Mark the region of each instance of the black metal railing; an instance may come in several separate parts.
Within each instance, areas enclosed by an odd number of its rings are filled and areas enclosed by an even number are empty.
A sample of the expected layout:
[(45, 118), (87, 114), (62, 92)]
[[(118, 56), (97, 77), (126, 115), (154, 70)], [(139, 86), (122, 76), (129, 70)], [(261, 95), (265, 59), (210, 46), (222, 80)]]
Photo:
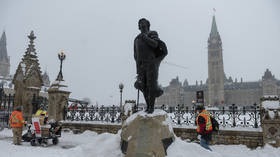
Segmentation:
[[(259, 128), (261, 124), (261, 115), (260, 108), (255, 104), (251, 106), (242, 107), (238, 107), (234, 104), (228, 107), (224, 107), (217, 109), (210, 109), (208, 110), (211, 114), (219, 123), (221, 128), (229, 127), (232, 128), (238, 127), (249, 128)], [(102, 107), (93, 106), (88, 108), (84, 107), (80, 107), (74, 108), (69, 107), (66, 112), (65, 120), (70, 121), (76, 121), (80, 122), (82, 121), (104, 123), (117, 123), (115, 124), (121, 123), (121, 111), (119, 107), (113, 106), (108, 107), (100, 106)], [(176, 126), (181, 127), (195, 127), (197, 114), (194, 107), (179, 105), (175, 107), (167, 107), (163, 105), (161, 109), (167, 112), (168, 115), (172, 121), (172, 125), (176, 127)]]
[(121, 123), (121, 112), (120, 108), (113, 105), (114, 106), (108, 107), (103, 107), (105, 106), (97, 107), (99, 106), (91, 107), (79, 107), (75, 108), (69, 107), (66, 112), (66, 116), (65, 119), (71, 121), (89, 121), (98, 122), (117, 123)]
[(1, 92), (0, 95), (0, 127), (3, 128), (8, 127), (9, 125), (9, 118), (13, 110), (14, 99), (14, 95), (8, 95), (4, 94), (0, 91)]
[[(13, 112), (14, 104), (15, 95), (9, 94), (10, 95), (5, 94), (3, 88), (0, 88), (0, 128), (4, 128), (9, 127), (9, 119), (12, 112)], [(40, 104), (42, 104), (46, 107), (47, 107), (48, 101), (48, 99), (44, 97), (33, 95), (32, 102), (32, 113), (35, 113), (39, 107)]]
[[(234, 103), (233, 105), (216, 109), (208, 109), (208, 110), (211, 114), (219, 123), (221, 128), (226, 127), (232, 127), (255, 128), (259, 128), (261, 125), (261, 112), (259, 107), (255, 104), (251, 106), (246, 106), (240, 107), (238, 108)], [(168, 109), (164, 106), (162, 106), (162, 109), (166, 111), (171, 119), (172, 119), (173, 124), (177, 126), (195, 126), (196, 124), (195, 120), (197, 116), (197, 114), (195, 111), (195, 107), (184, 107), (181, 105), (176, 106), (178, 107), (172, 108), (168, 108)]]

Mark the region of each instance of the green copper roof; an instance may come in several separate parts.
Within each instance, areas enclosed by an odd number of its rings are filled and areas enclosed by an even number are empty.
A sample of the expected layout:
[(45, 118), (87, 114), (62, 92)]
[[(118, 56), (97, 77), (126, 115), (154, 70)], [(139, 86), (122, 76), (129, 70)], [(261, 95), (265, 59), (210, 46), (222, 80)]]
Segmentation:
[(218, 36), (219, 35), (216, 23), (215, 16), (213, 16), (212, 23), (211, 31), (210, 36)]

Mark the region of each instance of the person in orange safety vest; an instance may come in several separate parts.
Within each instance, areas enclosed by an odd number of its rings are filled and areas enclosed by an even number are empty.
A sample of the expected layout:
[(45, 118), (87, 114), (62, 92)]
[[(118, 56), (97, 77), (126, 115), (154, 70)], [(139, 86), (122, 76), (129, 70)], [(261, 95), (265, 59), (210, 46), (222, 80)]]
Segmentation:
[(200, 145), (204, 148), (209, 150), (212, 151), (210, 147), (209, 146), (209, 142), (211, 141), (212, 137), (212, 129), (211, 116), (209, 112), (205, 110), (204, 106), (201, 104), (200, 104), (196, 106), (196, 110), (199, 113), (196, 120), (197, 128), (196, 130), (200, 137)]
[(24, 121), (23, 116), (21, 110), (21, 106), (18, 106), (14, 108), (14, 110), (11, 115), (9, 121), (11, 128), (12, 126), (13, 136), (13, 142), (15, 145), (19, 145), (21, 144), (22, 132), (23, 126), (26, 122)]

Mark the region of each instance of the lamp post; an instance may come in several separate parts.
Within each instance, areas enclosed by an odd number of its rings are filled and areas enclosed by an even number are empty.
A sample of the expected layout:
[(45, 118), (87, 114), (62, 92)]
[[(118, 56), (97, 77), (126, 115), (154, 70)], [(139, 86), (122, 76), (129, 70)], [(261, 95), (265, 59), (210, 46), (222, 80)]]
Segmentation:
[(63, 81), (62, 68), (62, 63), (63, 61), (66, 57), (66, 55), (63, 50), (59, 53), (58, 52), (58, 57), (60, 61), (60, 70), (58, 75), (56, 79), (56, 81)]
[(123, 111), (122, 108), (122, 94), (124, 86), (123, 83), (121, 83), (119, 84), (120, 94), (120, 105), (121, 113)]

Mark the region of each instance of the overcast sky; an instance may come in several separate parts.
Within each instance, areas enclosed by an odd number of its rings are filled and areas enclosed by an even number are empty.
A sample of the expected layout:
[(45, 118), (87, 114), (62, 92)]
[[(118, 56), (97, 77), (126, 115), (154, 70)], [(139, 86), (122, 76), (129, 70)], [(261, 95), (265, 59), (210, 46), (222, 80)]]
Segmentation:
[(8, 54), (11, 58), (11, 75), (14, 73), (27, 47), (28, 41), (27, 35), (33, 30), (36, 36), (35, 45), (42, 71), (47, 70), (52, 82), (56, 77), (59, 70), (59, 61), (56, 54), (63, 49), (67, 55), (63, 67), (63, 75), (72, 93), (69, 97), (76, 98), (89, 97), (93, 103), (110, 105), (119, 103), (119, 91), (118, 86), (121, 81), (124, 85), (123, 99), (136, 99), (136, 91), (133, 86), (136, 74), (135, 63), (133, 56), (133, 40), (139, 32), (137, 23), (140, 18), (144, 17), (150, 20), (152, 30), (158, 31), (160, 38), (166, 42), (169, 52), (164, 61), (187, 67), (186, 69), (164, 64), (160, 66), (159, 83), (166, 87), (172, 78), (178, 76), (181, 81), (187, 79), (190, 84), (195, 84), (196, 80), (205, 82), (208, 76), (207, 57), (207, 40), (210, 32), (213, 13), (213, 8), (216, 8), (216, 19), (218, 28), (223, 44), (224, 69), (227, 76), (240, 79), (242, 77), (244, 81), (255, 81), (260, 80), (266, 68), (270, 69), (275, 76), (280, 80), (280, 0), (274, 0), (43, 0), (0, 0), (0, 32), (6, 30)]

